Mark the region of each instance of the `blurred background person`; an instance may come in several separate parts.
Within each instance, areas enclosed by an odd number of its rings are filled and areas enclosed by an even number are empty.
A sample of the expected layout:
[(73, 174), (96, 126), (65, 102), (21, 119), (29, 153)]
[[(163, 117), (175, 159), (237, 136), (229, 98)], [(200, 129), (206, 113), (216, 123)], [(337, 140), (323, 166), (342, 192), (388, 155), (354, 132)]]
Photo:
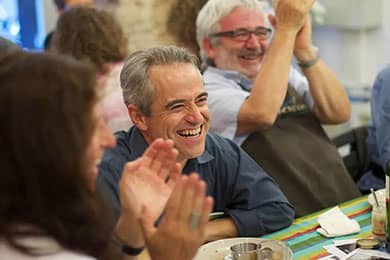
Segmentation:
[(371, 172), (364, 175), (358, 184), (367, 188), (381, 189), (385, 187), (385, 172), (389, 170), (390, 154), (390, 65), (386, 65), (377, 75), (371, 91), (371, 118), (368, 125), (367, 150), (371, 160), (370, 165), (372, 169)]
[(196, 39), (196, 19), (199, 11), (208, 0), (173, 0), (168, 13), (167, 26), (166, 24), (167, 30), (172, 36), (177, 46), (183, 47), (195, 55), (199, 55), (199, 46)]
[(119, 80), (119, 76), (124, 60), (128, 54), (128, 41), (123, 32), (122, 28), (114, 17), (109, 13), (105, 11), (86, 7), (77, 7), (64, 12), (59, 18), (52, 44), (52, 51), (58, 53), (68, 55), (80, 60), (90, 63), (96, 67), (98, 74), (99, 86), (103, 100), (102, 105), (103, 118), (107, 121), (110, 128), (114, 131), (128, 129), (132, 124), (128, 116), (127, 108), (124, 104)]
[(70, 8), (78, 6), (93, 6), (94, 4), (94, 0), (53, 0), (58, 12), (61, 13)]
[[(58, 15), (61, 15), (64, 11), (77, 6), (88, 6), (92, 7), (94, 4), (94, 0), (53, 0), (53, 2), (56, 8)], [(52, 38), (54, 33), (54, 31), (50, 31), (46, 36), (44, 42), (44, 50), (49, 51), (51, 47)]]

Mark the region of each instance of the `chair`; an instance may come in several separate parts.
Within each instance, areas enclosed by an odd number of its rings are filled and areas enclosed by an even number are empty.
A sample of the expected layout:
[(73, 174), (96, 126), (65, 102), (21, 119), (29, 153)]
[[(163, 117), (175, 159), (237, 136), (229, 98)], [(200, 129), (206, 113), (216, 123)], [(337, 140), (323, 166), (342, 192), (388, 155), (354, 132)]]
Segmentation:
[(344, 155), (342, 155), (343, 161), (345, 166), (354, 180), (355, 182), (359, 180), (361, 176), (369, 170), (371, 166), (366, 144), (367, 132), (367, 126), (362, 126), (353, 129), (336, 137), (333, 138), (332, 141), (338, 149), (350, 146), (349, 147), (349, 151)]

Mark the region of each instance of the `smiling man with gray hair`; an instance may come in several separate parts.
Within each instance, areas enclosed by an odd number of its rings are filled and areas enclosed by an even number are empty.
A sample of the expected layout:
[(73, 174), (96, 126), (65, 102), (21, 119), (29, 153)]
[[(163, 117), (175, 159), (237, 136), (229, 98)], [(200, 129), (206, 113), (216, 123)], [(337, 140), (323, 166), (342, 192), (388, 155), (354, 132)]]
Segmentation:
[[(205, 88), (209, 95), (209, 105), (212, 118), (210, 130), (232, 140), (243, 147), (277, 182), (295, 208), (297, 217), (360, 196), (359, 191), (344, 166), (342, 159), (322, 128), (320, 123), (331, 124), (343, 123), (349, 120), (351, 110), (347, 94), (343, 87), (334, 74), (319, 56), (318, 48), (313, 45), (311, 37), (311, 25), (308, 13), (315, 0), (275, 0), (275, 16), (269, 15), (269, 21), (274, 27), (273, 33), (258, 0), (209, 0), (200, 11), (197, 18), (197, 39), (200, 49), (204, 71)], [(290, 66), (294, 55), (304, 75)]]
[(237, 145), (229, 140), (213, 134), (209, 134), (210, 117), (208, 109), (208, 95), (205, 90), (202, 77), (197, 65), (197, 58), (183, 49), (172, 46), (167, 47), (157, 47), (143, 51), (137, 51), (130, 55), (122, 69), (121, 78), (121, 84), (125, 101), (134, 126), (126, 132), (116, 132), (117, 146), (105, 152), (100, 167), (100, 174), (98, 181), (100, 188), (110, 199), (116, 211), (120, 212), (120, 204), (118, 194), (119, 190), (118, 183), (121, 176), (123, 165), (128, 161), (136, 160), (156, 138), (172, 139), (178, 152), (177, 161), (180, 165), (184, 176), (196, 171), (206, 184), (207, 194), (214, 198), (214, 212), (223, 212), (226, 217), (209, 222), (206, 229), (206, 241), (235, 236), (259, 236), (288, 226), (292, 221), (294, 213), (293, 208), (289, 203), (272, 178), (259, 166)]

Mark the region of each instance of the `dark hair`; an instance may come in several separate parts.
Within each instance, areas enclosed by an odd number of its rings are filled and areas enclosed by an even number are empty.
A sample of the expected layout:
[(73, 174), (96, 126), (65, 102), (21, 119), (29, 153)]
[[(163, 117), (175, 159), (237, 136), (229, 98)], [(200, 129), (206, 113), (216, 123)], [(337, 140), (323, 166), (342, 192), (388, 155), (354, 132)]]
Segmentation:
[(61, 10), (65, 9), (66, 4), (65, 0), (53, 0), (53, 1), (56, 6), (57, 10)]
[(44, 50), (46, 51), (50, 51), (51, 46), (54, 33), (54, 31), (50, 31), (52, 32), (49, 32), (46, 36), (44, 40)]
[(8, 54), (12, 52), (18, 51), (22, 51), (22, 49), (16, 44), (7, 39), (0, 36), (0, 59)]
[(59, 18), (52, 42), (51, 47), (54, 51), (63, 54), (70, 55), (77, 59), (87, 61), (93, 64), (99, 72), (103, 73), (108, 70), (107, 63), (123, 61), (128, 54), (128, 43), (126, 38), (120, 25), (112, 15), (105, 11), (87, 7), (76, 7), (64, 12)]
[(174, 0), (169, 12), (167, 22), (167, 28), (169, 32), (173, 37), (177, 45), (186, 48), (194, 54), (198, 56), (199, 48), (196, 37), (196, 20), (199, 10), (203, 7), (207, 0)]
[[(105, 215), (108, 211), (103, 209), (103, 204), (97, 193), (88, 190), (84, 159), (86, 150), (94, 125), (93, 108), (97, 101), (95, 90), (95, 74), (92, 68), (71, 59), (50, 54), (15, 53), (0, 60), (0, 174), (0, 238), (4, 239), (12, 246), (23, 253), (34, 254), (34, 250), (19, 243), (18, 238), (25, 236), (47, 236), (55, 239), (65, 248), (92, 256), (99, 257), (107, 251), (110, 234), (110, 217)], [(25, 225), (38, 229), (34, 231), (19, 229)]]

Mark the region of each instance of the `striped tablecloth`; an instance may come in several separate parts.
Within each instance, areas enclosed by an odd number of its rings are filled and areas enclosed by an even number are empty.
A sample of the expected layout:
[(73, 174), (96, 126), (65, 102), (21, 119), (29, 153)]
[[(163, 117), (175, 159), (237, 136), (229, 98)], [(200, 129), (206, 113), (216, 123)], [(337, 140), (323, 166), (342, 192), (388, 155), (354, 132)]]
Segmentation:
[[(274, 233), (263, 236), (262, 238), (278, 240), (286, 242), (292, 250), (294, 254), (293, 259), (300, 259), (304, 260), (311, 259), (316, 259), (328, 255), (325, 249), (324, 251), (324, 246), (332, 243), (332, 239), (328, 239), (320, 235), (316, 230), (319, 226), (317, 220), (317, 216), (327, 210), (323, 210), (300, 218), (295, 219), (292, 225), (289, 227)], [(336, 239), (346, 239), (360, 237), (367, 237), (371, 235), (371, 207), (367, 200), (367, 195), (341, 204), (339, 206), (346, 215), (358, 221), (362, 230), (357, 234), (340, 237)]]

